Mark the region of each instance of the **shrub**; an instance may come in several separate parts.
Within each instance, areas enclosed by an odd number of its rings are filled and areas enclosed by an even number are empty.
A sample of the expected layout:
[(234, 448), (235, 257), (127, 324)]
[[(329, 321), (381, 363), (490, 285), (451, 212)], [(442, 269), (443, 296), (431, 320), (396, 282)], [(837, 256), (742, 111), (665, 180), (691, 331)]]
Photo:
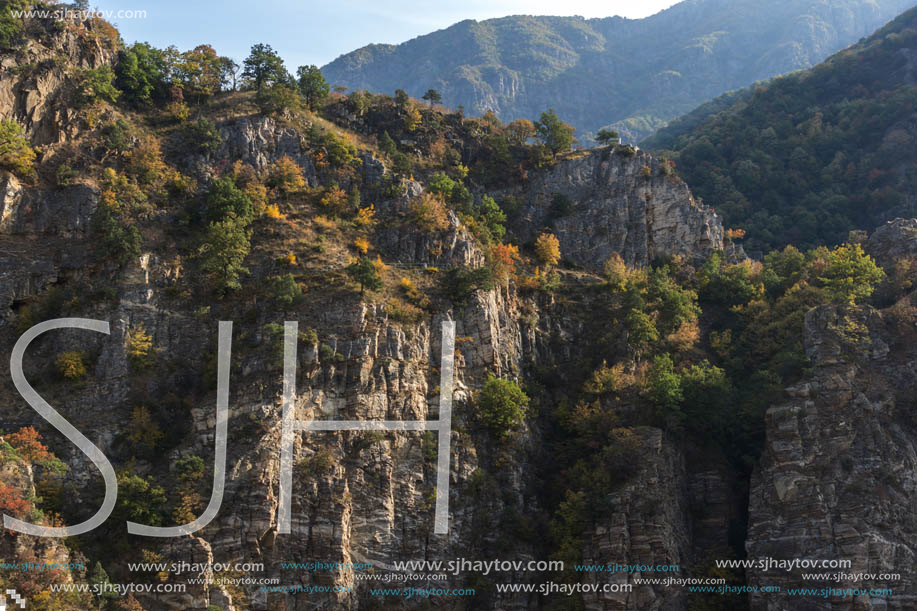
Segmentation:
[(441, 199), (429, 193), (425, 193), (419, 198), (414, 200), (410, 206), (410, 211), (413, 222), (423, 231), (428, 233), (447, 229), (449, 225), (447, 210)]
[(21, 127), (14, 120), (0, 120), (0, 168), (6, 169), (20, 176), (32, 178), (35, 174), (34, 163), (36, 155), (26, 139)]
[(489, 375), (477, 398), (477, 416), (480, 422), (499, 436), (504, 437), (521, 425), (525, 416), (529, 398), (514, 381), (506, 379), (499, 379)]
[(55, 363), (58, 373), (67, 380), (78, 380), (84, 378), (87, 373), (87, 368), (85, 362), (86, 354), (79, 351), (68, 351), (57, 355)]
[(223, 141), (219, 131), (214, 123), (208, 119), (202, 118), (188, 125), (185, 129), (185, 139), (191, 150), (199, 154), (210, 155), (216, 153), (219, 149)]
[(122, 155), (126, 153), (131, 149), (132, 143), (132, 133), (131, 125), (122, 118), (118, 119), (105, 125), (101, 131), (103, 139), (103, 144), (109, 153), (115, 153)]
[(268, 186), (275, 188), (286, 194), (292, 193), (302, 190), (307, 185), (301, 169), (299, 165), (288, 156), (283, 156), (268, 167)]
[(301, 110), (303, 105), (301, 96), (296, 90), (283, 83), (278, 83), (258, 91), (254, 100), (262, 115), (283, 114), (289, 111)]

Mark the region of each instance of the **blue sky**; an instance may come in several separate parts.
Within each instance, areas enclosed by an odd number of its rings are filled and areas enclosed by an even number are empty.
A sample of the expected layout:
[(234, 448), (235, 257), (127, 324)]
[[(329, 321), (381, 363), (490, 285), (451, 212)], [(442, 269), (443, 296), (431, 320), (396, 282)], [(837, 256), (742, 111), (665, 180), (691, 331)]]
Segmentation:
[(323, 65), (340, 55), (370, 43), (399, 43), (465, 19), (484, 19), (515, 14), (581, 15), (585, 17), (602, 17), (616, 15), (634, 18), (647, 16), (674, 4), (671, 0), (620, 1), (568, 0), (564, 2), (541, 0), (468, 0), (463, 2), (451, 0), (324, 0), (320, 1), (264, 0), (258, 2), (189, 0), (97, 0), (90, 5), (103, 11), (146, 10), (146, 19), (113, 19), (126, 42), (143, 41), (162, 47), (174, 44), (184, 50), (203, 43), (210, 44), (221, 54), (240, 60), (246, 56), (252, 44), (263, 42), (271, 45), (282, 55), (290, 71), (303, 64)]

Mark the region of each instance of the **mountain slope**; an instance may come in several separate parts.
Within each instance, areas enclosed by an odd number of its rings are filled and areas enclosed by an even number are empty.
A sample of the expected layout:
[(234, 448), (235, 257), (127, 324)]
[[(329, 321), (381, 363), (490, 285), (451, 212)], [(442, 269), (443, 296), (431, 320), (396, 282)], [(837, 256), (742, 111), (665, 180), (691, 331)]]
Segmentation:
[(646, 142), (658, 149), (673, 149), (680, 173), (697, 193), (724, 215), (727, 225), (740, 226), (748, 231), (748, 249), (760, 249), (792, 243), (800, 247), (843, 241), (851, 229), (872, 229), (895, 216), (913, 213), (917, 183), (915, 140), (917, 136), (917, 9), (912, 9), (861, 43), (832, 57), (816, 68), (774, 80), (769, 84), (737, 98), (741, 101), (694, 127), (676, 124)]
[(584, 133), (613, 123), (632, 138), (643, 137), (706, 100), (761, 79), (810, 66), (870, 32), (914, 4), (912, 0), (781, 0), (767, 4), (748, 0), (687, 0), (646, 19), (516, 16), (479, 22), (468, 20), (399, 45), (371, 45), (344, 55), (322, 69), (330, 83), (388, 93), (400, 87), (418, 98), (430, 87), (441, 91), (445, 105), (480, 114), (493, 109), (502, 119), (533, 118), (550, 106)]

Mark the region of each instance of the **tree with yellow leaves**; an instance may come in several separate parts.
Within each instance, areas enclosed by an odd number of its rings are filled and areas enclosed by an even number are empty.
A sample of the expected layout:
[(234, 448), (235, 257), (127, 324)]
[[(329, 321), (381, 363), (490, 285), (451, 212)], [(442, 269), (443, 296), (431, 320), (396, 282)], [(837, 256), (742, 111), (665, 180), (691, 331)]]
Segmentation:
[(559, 262), (561, 255), (558, 239), (553, 234), (545, 232), (540, 235), (536, 240), (535, 245), (535, 253), (537, 258), (547, 267), (555, 265)]

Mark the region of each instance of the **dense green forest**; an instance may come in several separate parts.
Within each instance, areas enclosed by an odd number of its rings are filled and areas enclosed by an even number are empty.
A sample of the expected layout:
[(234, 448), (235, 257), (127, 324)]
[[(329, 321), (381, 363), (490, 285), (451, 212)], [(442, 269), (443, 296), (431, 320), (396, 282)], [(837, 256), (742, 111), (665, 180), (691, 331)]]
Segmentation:
[(658, 150), (670, 149), (679, 171), (697, 195), (724, 215), (727, 225), (747, 230), (746, 249), (763, 251), (791, 243), (801, 248), (842, 242), (853, 229), (872, 229), (890, 218), (915, 215), (917, 180), (914, 110), (917, 99), (917, 65), (913, 51), (917, 42), (917, 9), (912, 9), (862, 42), (835, 55), (813, 69), (795, 73), (755, 88), (749, 95), (736, 95), (740, 101), (687, 131), (678, 123), (647, 141)]

